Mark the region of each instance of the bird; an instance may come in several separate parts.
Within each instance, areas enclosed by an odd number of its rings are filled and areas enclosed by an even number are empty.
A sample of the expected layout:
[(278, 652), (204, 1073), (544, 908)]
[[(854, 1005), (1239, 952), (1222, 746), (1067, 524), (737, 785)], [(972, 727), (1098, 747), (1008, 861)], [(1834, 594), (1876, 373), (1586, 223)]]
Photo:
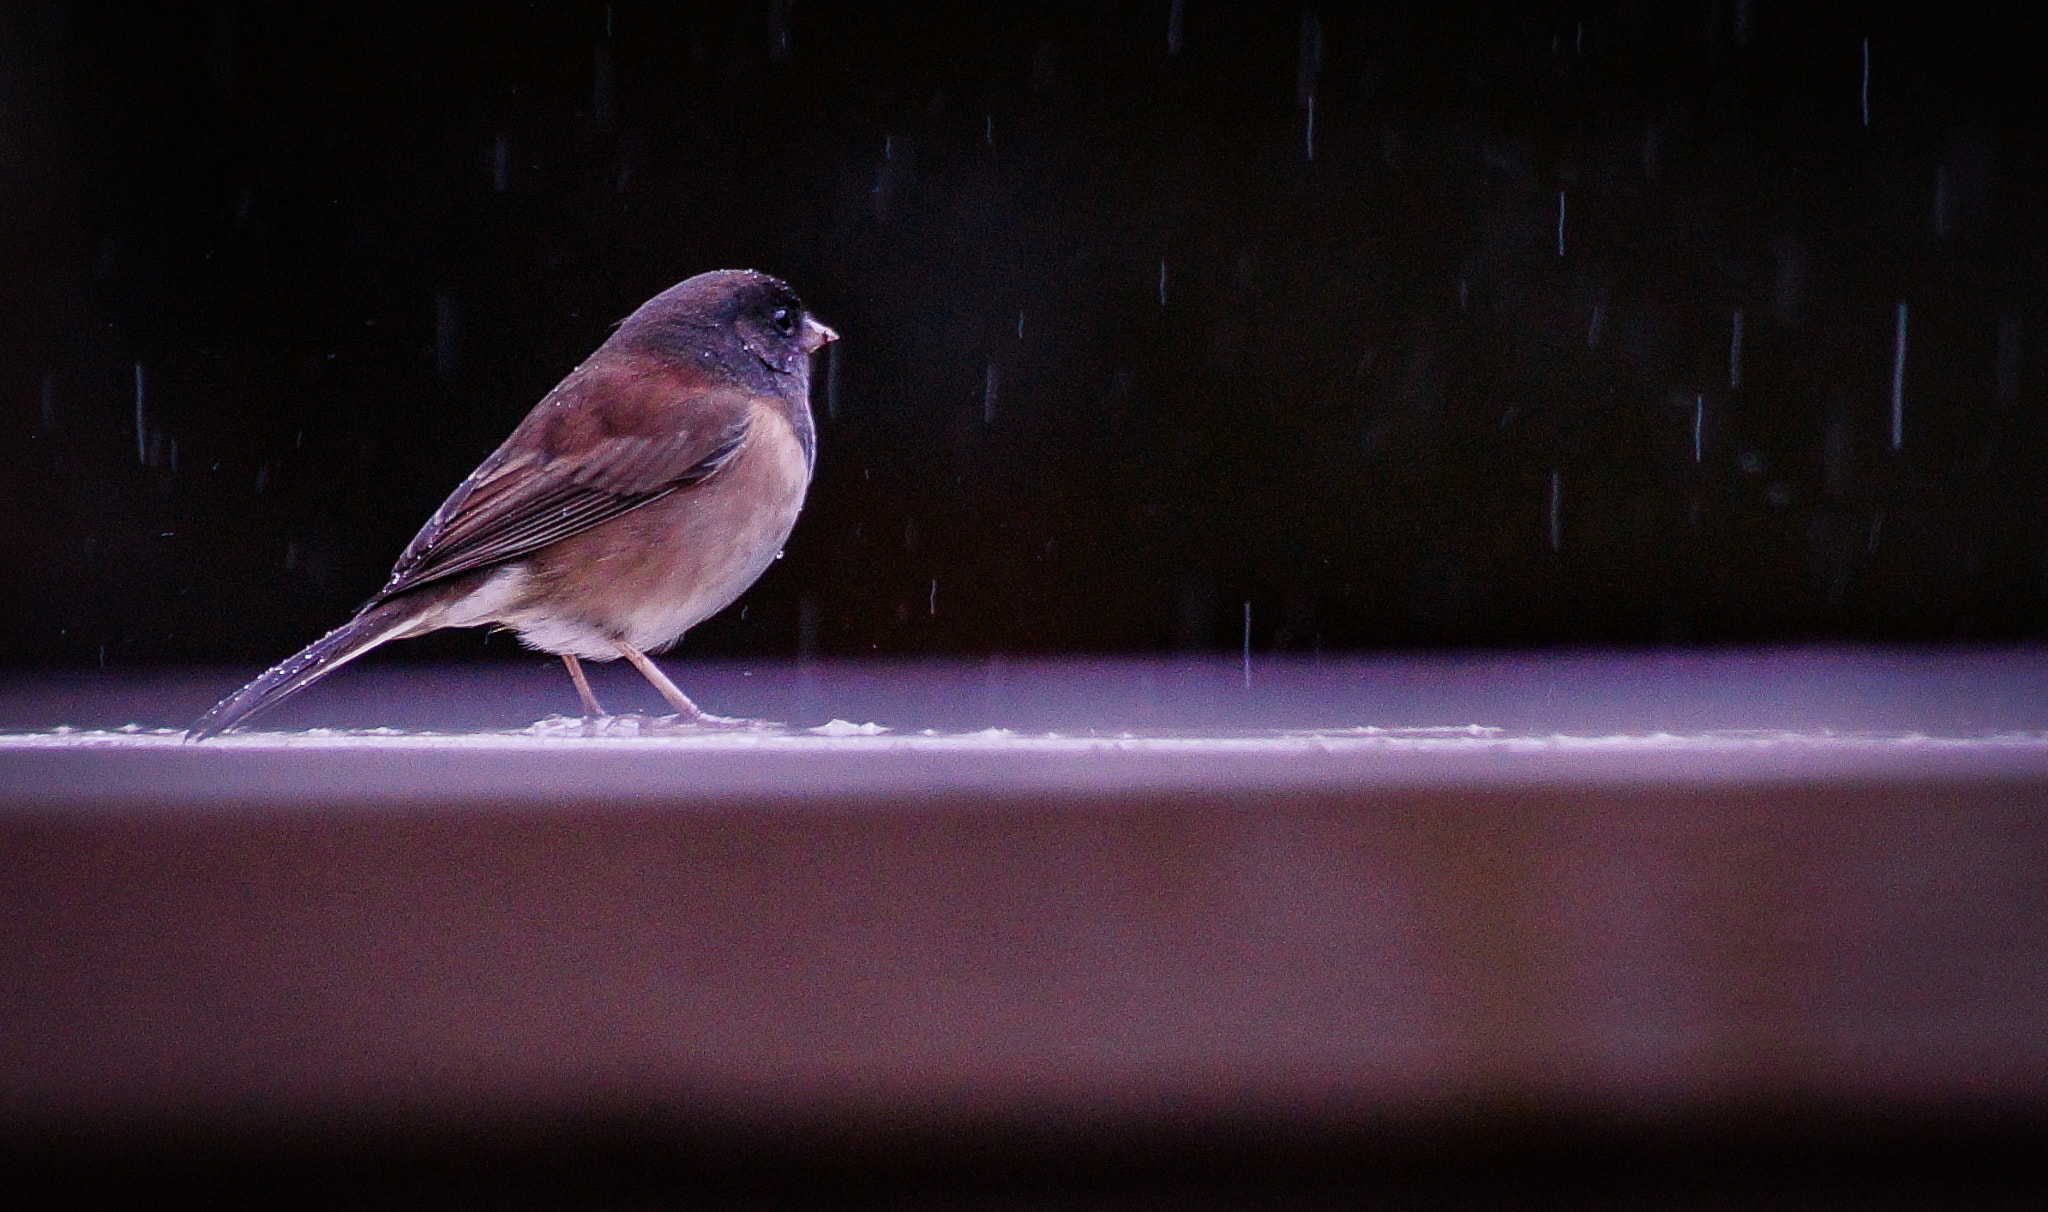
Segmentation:
[(385, 585), (346, 622), (220, 701), (186, 731), (191, 742), (221, 734), (382, 644), (445, 628), (491, 625), (512, 630), (527, 647), (560, 655), (589, 717), (604, 717), (580, 663), (625, 658), (688, 723), (733, 723), (703, 711), (649, 658), (737, 599), (778, 556), (797, 519), (816, 465), (816, 430), (809, 403), (812, 358), (839, 334), (812, 315), (785, 281), (754, 270), (719, 270), (688, 278), (640, 305), (597, 349), (539, 401), (505, 441), (452, 492), (400, 555)]

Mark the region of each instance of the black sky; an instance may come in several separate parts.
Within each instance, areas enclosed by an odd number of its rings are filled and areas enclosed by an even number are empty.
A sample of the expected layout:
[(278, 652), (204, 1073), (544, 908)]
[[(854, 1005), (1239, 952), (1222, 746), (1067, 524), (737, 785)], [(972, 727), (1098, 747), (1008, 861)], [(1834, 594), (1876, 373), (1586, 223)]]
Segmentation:
[[(275, 660), (349, 615), (435, 505), (553, 383), (646, 296), (702, 269), (750, 265), (786, 276), (845, 337), (817, 393), (822, 455), (812, 499), (784, 558), (738, 606), (685, 641), (686, 654), (1136, 652), (1237, 647), (1247, 602), (1257, 649), (2036, 637), (2048, 602), (2048, 320), (2039, 48), (2011, 8), (1949, 3), (1906, 18), (1834, 18), (1770, 4), (1278, 8), (1187, 0), (1170, 54), (1170, 1), (1009, 9), (799, 3), (741, 5), (11, 5), (0, 14), (0, 482), (0, 661), (15, 665)], [(515, 647), (474, 633), (411, 644), (414, 656), (489, 656)]]

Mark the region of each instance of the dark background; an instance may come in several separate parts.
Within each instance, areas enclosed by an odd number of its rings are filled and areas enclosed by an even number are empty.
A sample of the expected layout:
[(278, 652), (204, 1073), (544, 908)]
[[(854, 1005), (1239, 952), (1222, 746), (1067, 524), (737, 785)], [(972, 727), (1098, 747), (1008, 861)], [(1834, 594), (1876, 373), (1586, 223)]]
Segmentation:
[[(736, 607), (691, 635), (685, 654), (1143, 652), (1237, 648), (1284, 652), (1390, 646), (2032, 638), (2048, 604), (2043, 88), (2019, 7), (1952, 2), (1915, 15), (1837, 18), (1773, 3), (1273, 7), (1187, 0), (1176, 25), (1171, 0), (1041, 8), (777, 3), (388, 6), (13, 3), (0, 20), (0, 660), (19, 667), (276, 660), (349, 615), (440, 499), (616, 321), (665, 285), (714, 266), (752, 266), (786, 276), (845, 337), (818, 378), (819, 478), (786, 556)], [(409, 644), (412, 656), (509, 656), (517, 646), (473, 631)], [(1890, 440), (1900, 304), (1907, 317), (1901, 445)]]

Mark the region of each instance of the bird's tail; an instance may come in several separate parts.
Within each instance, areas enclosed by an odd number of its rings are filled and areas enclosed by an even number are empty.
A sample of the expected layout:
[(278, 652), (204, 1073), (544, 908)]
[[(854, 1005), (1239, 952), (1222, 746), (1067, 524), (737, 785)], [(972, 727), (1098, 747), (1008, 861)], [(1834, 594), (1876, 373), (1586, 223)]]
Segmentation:
[(187, 730), (186, 741), (199, 741), (220, 733), (279, 702), (355, 658), (385, 642), (406, 635), (420, 614), (420, 602), (402, 598), (377, 603), (364, 609), (356, 617), (275, 666), (210, 709)]

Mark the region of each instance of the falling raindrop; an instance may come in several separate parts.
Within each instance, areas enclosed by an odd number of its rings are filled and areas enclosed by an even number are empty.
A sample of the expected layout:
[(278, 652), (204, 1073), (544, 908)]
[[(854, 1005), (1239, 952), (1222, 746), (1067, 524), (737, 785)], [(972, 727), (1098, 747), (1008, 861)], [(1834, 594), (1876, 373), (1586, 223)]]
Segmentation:
[(842, 356), (837, 347), (838, 343), (834, 342), (826, 346), (826, 397), (828, 420), (836, 420), (838, 409), (840, 362)]
[(774, 62), (786, 62), (790, 54), (791, 34), (789, 20), (791, 0), (771, 0), (769, 18), (770, 59)]
[(1242, 672), (1244, 689), (1250, 690), (1251, 685), (1251, 604), (1248, 600), (1243, 603), (1242, 654)]
[(1182, 27), (1184, 8), (1184, 0), (1172, 0), (1169, 12), (1167, 31), (1167, 43), (1169, 55), (1180, 55), (1182, 48)]
[(1021, 310), (1018, 315), (1017, 326), (1017, 337), (1020, 341), (1024, 338), (1025, 320), (1025, 313)]
[(1862, 125), (1868, 127), (1870, 123), (1870, 106), (1869, 95), (1870, 73), (1870, 46), (1867, 36), (1862, 42), (1862, 73), (1861, 96)]
[(1308, 99), (1306, 106), (1306, 159), (1312, 161), (1315, 157), (1315, 100), (1312, 94)]
[(999, 380), (1000, 373), (998, 364), (992, 361), (987, 364), (985, 379), (984, 398), (984, 423), (992, 423), (996, 415)]
[(1695, 411), (1692, 428), (1692, 439), (1694, 460), (1696, 465), (1702, 461), (1702, 448), (1704, 401), (1703, 393), (1696, 394)]
[(134, 365), (134, 405), (138, 463), (146, 465), (148, 461), (148, 437), (143, 365), (138, 361)]
[(1593, 307), (1589, 322), (1587, 334), (1587, 346), (1589, 350), (1596, 349), (1600, 340), (1604, 318), (1604, 304), (1596, 302)]
[(1729, 385), (1731, 389), (1739, 388), (1741, 384), (1741, 361), (1744, 317), (1742, 309), (1738, 308), (1732, 312), (1731, 334), (1729, 360)]
[(1166, 259), (1161, 259), (1159, 269), (1158, 290), (1160, 305), (1163, 307), (1167, 305), (1167, 289), (1168, 271)]
[(937, 582), (934, 578), (930, 583), (930, 588), (928, 602), (928, 615), (935, 616), (936, 612), (936, 604)]
[(1901, 449), (1903, 436), (1903, 411), (1904, 403), (1903, 388), (1906, 357), (1908, 312), (1907, 302), (1902, 300), (1897, 304), (1891, 398), (1891, 420), (1890, 443), (1894, 451)]
[(1562, 258), (1565, 254), (1565, 191), (1560, 189), (1558, 197), (1557, 240), (1558, 257)]

